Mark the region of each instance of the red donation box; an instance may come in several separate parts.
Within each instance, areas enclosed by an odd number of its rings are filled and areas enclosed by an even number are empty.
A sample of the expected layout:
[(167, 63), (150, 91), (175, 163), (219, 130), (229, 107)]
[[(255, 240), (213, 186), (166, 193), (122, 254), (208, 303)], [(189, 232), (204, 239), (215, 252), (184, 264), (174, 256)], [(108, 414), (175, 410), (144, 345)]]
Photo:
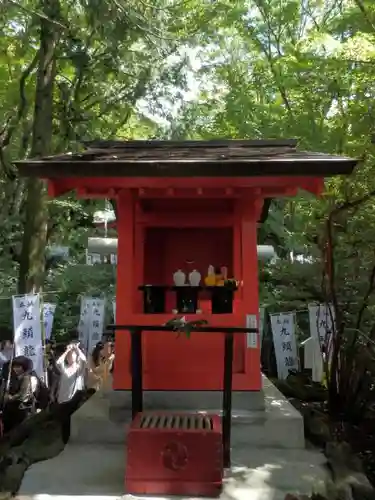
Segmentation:
[(217, 496), (221, 493), (223, 472), (223, 454), (221, 421), (220, 417), (215, 415), (157, 412), (145, 412), (137, 415), (133, 421), (130, 428), (127, 441), (127, 455), (125, 481), (127, 493), (138, 495), (147, 494), (162, 495)]

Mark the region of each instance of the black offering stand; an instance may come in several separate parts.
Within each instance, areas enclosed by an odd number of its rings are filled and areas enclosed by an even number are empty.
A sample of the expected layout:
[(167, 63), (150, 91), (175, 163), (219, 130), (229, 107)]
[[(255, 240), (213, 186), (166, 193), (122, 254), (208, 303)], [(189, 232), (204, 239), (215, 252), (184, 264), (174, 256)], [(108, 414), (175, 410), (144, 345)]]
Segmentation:
[(143, 292), (143, 312), (146, 314), (160, 314), (165, 313), (166, 293), (166, 286), (149, 285), (145, 285), (138, 288)]
[[(190, 327), (189, 332), (210, 333), (224, 333), (224, 369), (222, 411), (223, 411), (222, 424), (223, 432), (222, 436), (223, 442), (223, 457), (224, 467), (227, 468), (231, 466), (231, 456), (230, 452), (231, 442), (232, 402), (232, 382), (234, 333), (258, 333), (258, 329), (250, 328), (211, 326), (204, 327)], [(142, 332), (163, 331), (168, 331), (173, 332), (180, 331), (171, 326), (143, 325), (108, 325), (107, 328), (112, 331), (129, 331), (131, 335), (131, 368), (132, 386), (131, 390), (132, 398), (132, 418), (134, 419), (137, 414), (143, 411), (143, 386), (142, 377), (143, 373), (142, 364)]]
[(175, 309), (181, 314), (195, 314), (198, 308), (199, 293), (203, 292), (208, 292), (211, 297), (211, 304), (212, 314), (233, 314), (233, 305), (234, 293), (238, 287), (233, 285), (229, 286), (189, 286), (191, 285), (177, 286), (149, 285), (143, 285), (137, 288), (143, 292), (143, 312), (146, 314), (166, 314), (166, 295), (167, 291), (171, 291), (175, 293), (176, 300), (175, 305)]

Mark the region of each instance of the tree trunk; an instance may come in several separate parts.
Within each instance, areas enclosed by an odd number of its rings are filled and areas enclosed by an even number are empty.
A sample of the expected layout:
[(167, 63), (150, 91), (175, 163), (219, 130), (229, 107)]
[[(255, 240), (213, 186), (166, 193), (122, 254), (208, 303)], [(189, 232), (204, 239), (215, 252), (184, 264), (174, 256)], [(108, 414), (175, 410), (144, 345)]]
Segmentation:
[[(60, 5), (59, 0), (41, 0), (41, 9), (46, 17), (40, 18), (40, 46), (36, 86), (34, 116), (32, 131), (31, 157), (40, 157), (48, 155), (52, 149), (53, 101), (53, 93), (56, 70), (56, 52), (59, 33), (59, 25), (51, 21), (60, 19)], [(35, 178), (28, 178), (26, 185), (25, 219), (20, 264), (18, 288), (19, 293), (27, 293), (33, 290), (38, 291), (43, 283), (45, 271), (45, 250), (47, 239), (47, 224), (48, 220), (47, 197), (45, 181)]]

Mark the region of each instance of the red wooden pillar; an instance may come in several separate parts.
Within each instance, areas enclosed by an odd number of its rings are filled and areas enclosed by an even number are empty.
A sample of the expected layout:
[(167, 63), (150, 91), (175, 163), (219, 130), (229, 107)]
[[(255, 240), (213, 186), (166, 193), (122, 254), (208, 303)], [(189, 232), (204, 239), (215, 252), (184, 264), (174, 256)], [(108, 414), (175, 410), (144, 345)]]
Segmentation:
[(133, 284), (133, 290), (135, 294), (134, 307), (133, 313), (140, 314), (143, 310), (143, 306), (142, 293), (138, 291), (138, 286), (145, 284), (144, 277), (145, 255), (145, 225), (141, 222), (142, 214), (142, 209), (139, 200), (136, 199), (134, 207), (134, 239)]
[[(117, 275), (116, 306), (116, 324), (128, 324), (134, 311), (134, 303), (136, 295), (134, 289), (134, 264), (135, 260), (134, 247), (135, 224), (134, 201), (130, 190), (122, 190), (119, 194), (117, 199), (118, 219), (117, 225), (118, 235), (118, 252)], [(130, 372), (130, 337), (128, 332), (119, 330), (116, 334), (115, 344), (116, 352), (120, 354), (120, 362), (115, 363), (113, 385), (115, 389), (129, 389), (131, 381)]]
[[(263, 200), (257, 197), (257, 193), (252, 191), (241, 200), (241, 258), (242, 263), (241, 278), (243, 283), (242, 288), (241, 312), (246, 317), (246, 315), (256, 315), (258, 325), (259, 323), (259, 291), (258, 268), (257, 241), (257, 226), (262, 205)], [(258, 335), (256, 346), (252, 347), (247, 346), (245, 350), (245, 371), (251, 378), (251, 386), (252, 390), (261, 390), (260, 353), (259, 337)]]

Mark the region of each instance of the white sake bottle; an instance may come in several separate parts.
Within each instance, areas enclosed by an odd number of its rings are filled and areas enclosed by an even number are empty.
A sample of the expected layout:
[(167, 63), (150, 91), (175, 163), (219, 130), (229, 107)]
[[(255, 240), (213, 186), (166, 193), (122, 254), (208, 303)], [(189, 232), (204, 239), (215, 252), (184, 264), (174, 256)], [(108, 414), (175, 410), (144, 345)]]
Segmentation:
[(190, 285), (194, 287), (198, 287), (200, 284), (201, 278), (201, 274), (195, 269), (189, 273), (189, 281)]
[(228, 268), (226, 266), (222, 266), (221, 269), (221, 273), (224, 281), (228, 279)]
[(180, 269), (178, 269), (173, 275), (173, 279), (175, 287), (176, 286), (184, 286), (185, 284), (186, 276), (184, 272)]

